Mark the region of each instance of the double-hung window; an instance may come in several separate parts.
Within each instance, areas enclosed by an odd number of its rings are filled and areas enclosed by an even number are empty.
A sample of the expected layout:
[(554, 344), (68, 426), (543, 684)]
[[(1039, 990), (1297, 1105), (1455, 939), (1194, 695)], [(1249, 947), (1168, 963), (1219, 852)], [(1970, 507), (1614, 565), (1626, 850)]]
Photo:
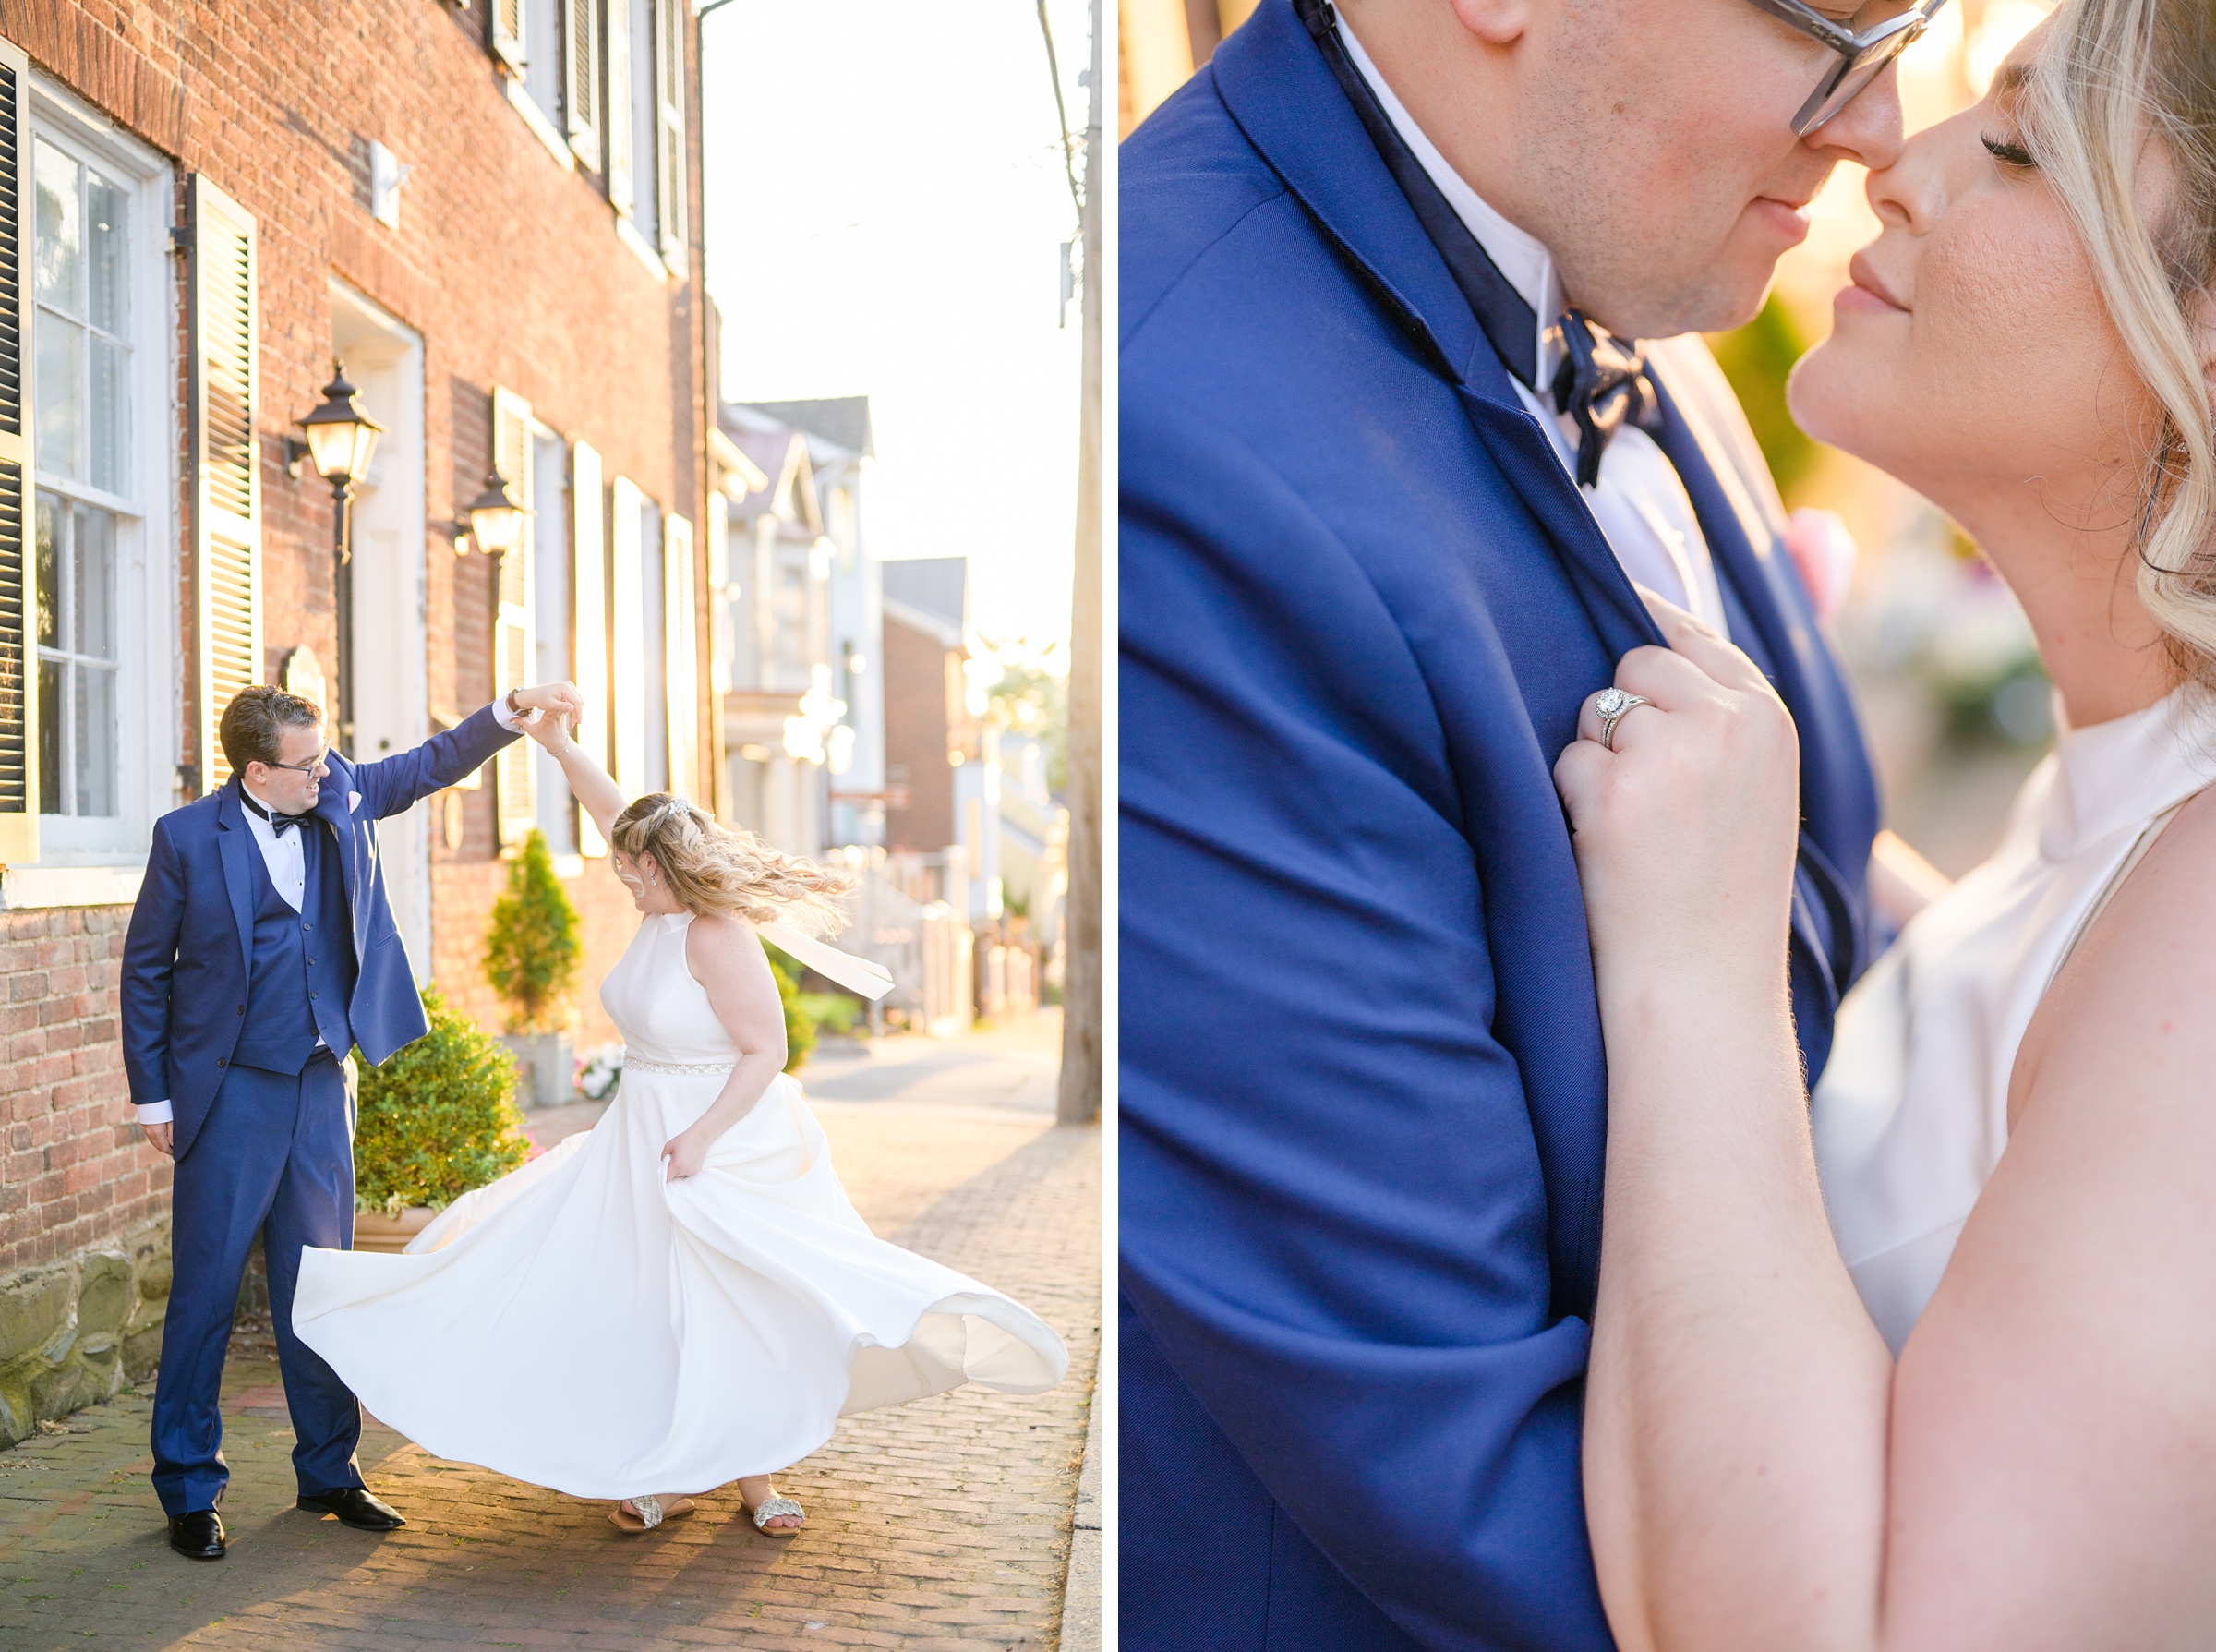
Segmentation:
[(175, 645), (169, 455), (175, 414), (170, 331), (172, 273), (163, 232), (168, 174), (158, 159), (81, 113), (72, 100), (42, 90), (32, 101), (31, 416), (36, 482), (33, 548), (42, 865), (126, 863), (142, 859), (153, 816), (172, 804), (176, 756)]

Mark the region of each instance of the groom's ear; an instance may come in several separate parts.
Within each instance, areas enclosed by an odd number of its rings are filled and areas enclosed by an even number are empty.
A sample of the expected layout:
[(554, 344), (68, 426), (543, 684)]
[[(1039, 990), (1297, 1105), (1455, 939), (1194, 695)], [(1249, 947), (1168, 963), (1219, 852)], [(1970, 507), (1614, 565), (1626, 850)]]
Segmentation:
[(1495, 46), (1509, 46), (1522, 37), (1529, 27), (1534, 0), (1449, 0), (1462, 27), (1484, 42)]

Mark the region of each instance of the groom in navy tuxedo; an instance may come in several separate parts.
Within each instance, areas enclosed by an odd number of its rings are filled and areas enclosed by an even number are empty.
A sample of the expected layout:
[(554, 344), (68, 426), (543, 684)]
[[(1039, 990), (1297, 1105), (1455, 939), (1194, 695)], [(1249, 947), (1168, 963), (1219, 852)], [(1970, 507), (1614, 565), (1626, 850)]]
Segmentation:
[(354, 1215), (352, 1047), (376, 1065), (428, 1028), (383, 884), (375, 824), (478, 769), (538, 711), (582, 712), (578, 691), (565, 683), (518, 691), (409, 752), (362, 766), (326, 747), (320, 709), (271, 686), (246, 689), (224, 710), (219, 735), (234, 777), (215, 792), (160, 819), (126, 936), (121, 981), (123, 1052), (138, 1120), (154, 1147), (174, 1158), (172, 1279), (152, 1417), (153, 1482), (178, 1552), (200, 1561), (222, 1558), (226, 1541), (217, 1507), (227, 1485), (218, 1393), (241, 1278), (255, 1236), (263, 1237), (272, 1322), (292, 1423), (299, 1507), (376, 1531), (405, 1523), (366, 1489), (355, 1458), (360, 1406), (333, 1371), (293, 1334), (291, 1309), (303, 1247), (350, 1248)]
[(1121, 1634), (1151, 1652), (1596, 1651), (1610, 1646), (1582, 1517), (1579, 1420), (1599, 1249), (1607, 1078), (1578, 876), (1550, 766), (1626, 650), (1660, 642), (1639, 585), (1705, 618), (1760, 664), (1798, 719), (1804, 818), (1790, 945), (1794, 1011), (1811, 1077), (1824, 1066), (1838, 997), (1869, 961), (1875, 792), (1853, 705), (1783, 544), (1784, 512), (1734, 399), (1696, 333), (1747, 320), (1835, 163), (1889, 164), (1902, 139), (1889, 51), (1934, 7), (1734, 0), (1268, 0), (1121, 151)]

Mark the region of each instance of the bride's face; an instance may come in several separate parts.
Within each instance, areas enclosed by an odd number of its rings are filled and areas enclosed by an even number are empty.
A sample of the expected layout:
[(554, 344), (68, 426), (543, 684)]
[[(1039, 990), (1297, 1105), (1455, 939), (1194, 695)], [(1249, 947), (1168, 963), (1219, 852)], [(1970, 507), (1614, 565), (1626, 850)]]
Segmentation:
[(651, 854), (632, 858), (618, 849), (611, 851), (611, 868), (632, 895), (638, 911), (648, 914), (668, 914), (681, 910), (666, 884), (660, 880), (657, 867)]
[(1909, 139), (1897, 164), (1870, 175), (1867, 191), (1883, 230), (1850, 263), (1851, 284), (1835, 298), (1835, 332), (1798, 366), (1788, 391), (1793, 414), (1810, 433), (1876, 464), (1957, 513), (2002, 494), (2035, 489), (2038, 503), (2059, 520), (2088, 527), (2129, 506), (2143, 456), (2158, 434), (2157, 404), (2138, 378), (2100, 297), (2088, 257), (2063, 205), (2022, 149), (2017, 108), (2022, 74), (2048, 31), (2044, 25), (2017, 49), (1983, 102)]

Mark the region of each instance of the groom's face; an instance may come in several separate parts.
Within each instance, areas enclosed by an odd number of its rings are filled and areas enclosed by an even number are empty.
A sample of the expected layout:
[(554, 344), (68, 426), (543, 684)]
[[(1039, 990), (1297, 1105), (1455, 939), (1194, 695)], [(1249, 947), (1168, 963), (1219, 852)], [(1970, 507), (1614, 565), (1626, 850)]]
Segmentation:
[[(1550, 249), (1569, 299), (1623, 337), (1659, 337), (1738, 325), (1758, 309), (1780, 256), (1808, 234), (1807, 207), (1839, 161), (1888, 165), (1901, 146), (1901, 115), (1894, 69), (1887, 70), (1832, 120), (1802, 139), (1790, 124), (1837, 54), (1746, 0), (1352, 0), (1347, 15), (1425, 130), (1483, 198)], [(1811, 0), (1818, 12), (1861, 28), (1905, 8), (1905, 0)], [(1380, 42), (1398, 61), (1386, 63), (1372, 32), (1398, 38)]]
[[(1534, 0), (1535, 45), (1542, 51), (1531, 108), (1552, 111), (1525, 157), (1551, 223), (1530, 226), (1553, 251), (1568, 295), (1621, 335), (1653, 337), (1728, 328), (1748, 320), (1760, 306), (1781, 256), (1807, 236), (1809, 204), (1841, 160), (1883, 167), (1897, 157), (1903, 136), (1896, 71), (1890, 68), (1827, 124), (1802, 139), (1792, 135), (1791, 119), (1837, 57), (1829, 49), (1744, 0)], [(1906, 6), (1813, 0), (1815, 10), (1861, 28)]]
[(248, 764), (246, 777), (257, 796), (271, 808), (289, 814), (301, 814), (312, 808), (319, 799), (320, 783), (328, 775), (328, 766), (320, 761), (325, 749), (324, 730), (319, 725), (280, 725), (279, 757), (282, 765), (309, 766), (274, 766), (256, 761)]

